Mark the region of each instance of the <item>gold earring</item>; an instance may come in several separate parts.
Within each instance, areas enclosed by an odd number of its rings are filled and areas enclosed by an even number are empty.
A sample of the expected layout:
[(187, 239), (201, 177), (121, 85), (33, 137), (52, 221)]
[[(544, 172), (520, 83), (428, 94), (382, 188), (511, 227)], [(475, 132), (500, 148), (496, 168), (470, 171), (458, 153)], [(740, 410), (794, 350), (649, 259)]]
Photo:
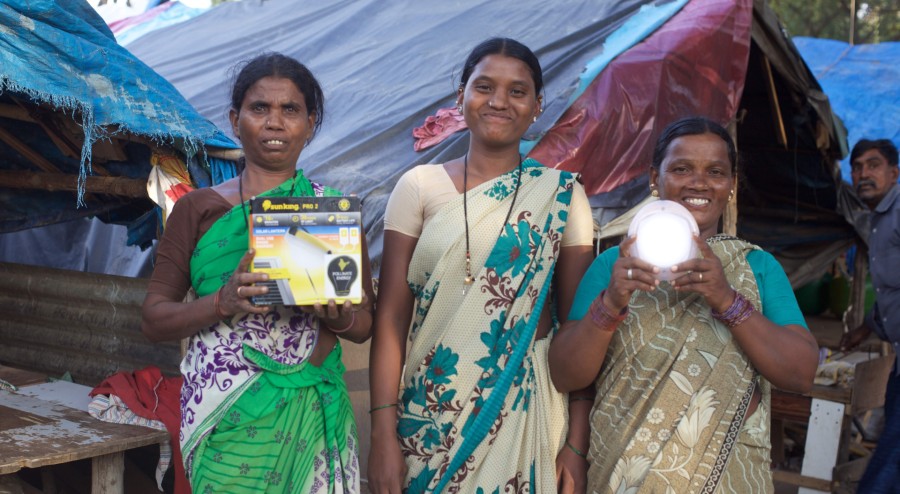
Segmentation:
[(657, 189), (655, 188), (651, 188), (651, 196), (654, 197), (659, 197), (659, 193)]
[(731, 189), (729, 196), (728, 202), (729, 201), (730, 203), (734, 197), (735, 192), (734, 189)]
[(533, 123), (537, 121), (538, 117), (536, 116), (534, 116), (533, 119)]
[(463, 115), (463, 107), (461, 104), (457, 106), (458, 113), (461, 115)]

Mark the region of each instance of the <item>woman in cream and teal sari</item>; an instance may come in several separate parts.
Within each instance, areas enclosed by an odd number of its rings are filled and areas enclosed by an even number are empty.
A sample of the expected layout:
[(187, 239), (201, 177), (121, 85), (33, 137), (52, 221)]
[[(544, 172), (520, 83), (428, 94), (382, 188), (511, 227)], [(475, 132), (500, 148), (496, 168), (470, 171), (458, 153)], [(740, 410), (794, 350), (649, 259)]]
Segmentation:
[[(254, 305), (251, 298), (268, 293), (265, 274), (248, 272), (255, 252), (248, 250), (248, 198), (255, 197), (317, 196), (340, 195), (337, 191), (311, 182), (294, 168), (302, 150), (323, 120), (322, 90), (308, 69), (294, 59), (277, 54), (264, 54), (246, 63), (235, 79), (230, 116), (235, 136), (241, 140), (245, 156), (239, 176), (212, 188), (190, 192), (176, 203), (158, 248), (158, 259), (143, 308), (143, 332), (153, 341), (189, 339), (181, 369), (184, 380), (182, 391), (181, 451), (188, 477), (194, 493), (359, 493), (358, 438), (343, 374), (339, 337), (355, 342), (366, 341), (371, 329), (371, 276), (364, 244), (362, 273), (365, 296), (362, 305), (326, 303), (312, 306)], [(197, 298), (184, 302), (189, 289)]]
[(769, 419), (771, 386), (800, 393), (811, 389), (819, 351), (799, 309), (785, 273), (772, 255), (743, 240), (718, 233), (719, 222), (736, 186), (736, 150), (729, 134), (721, 125), (698, 116), (671, 123), (658, 139), (650, 172), (652, 195), (681, 204), (692, 214), (700, 230), (695, 240), (700, 256), (670, 268), (679, 276), (670, 282), (657, 281), (658, 268), (630, 254), (634, 236), (599, 255), (580, 284), (568, 323), (552, 342), (549, 367), (559, 389), (578, 389), (595, 382), (596, 395), (590, 418), (588, 493), (764, 493), (773, 491), (770, 458)]
[(592, 222), (585, 192), (573, 174), (546, 168), (536, 161), (519, 157), (518, 146), (523, 134), (540, 113), (541, 70), (536, 58), (526, 46), (509, 39), (490, 39), (474, 49), (463, 68), (457, 103), (471, 134), (466, 155), (441, 165), (421, 165), (405, 173), (393, 191), (385, 215), (385, 243), (370, 364), (372, 443), (368, 469), (370, 489), (375, 493), (461, 492), (470, 493), (571, 491), (584, 485), (587, 407), (573, 404), (572, 411), (583, 415), (569, 431), (569, 396), (556, 391), (549, 379), (546, 356), (550, 338), (571, 304), (576, 284), (590, 261)]

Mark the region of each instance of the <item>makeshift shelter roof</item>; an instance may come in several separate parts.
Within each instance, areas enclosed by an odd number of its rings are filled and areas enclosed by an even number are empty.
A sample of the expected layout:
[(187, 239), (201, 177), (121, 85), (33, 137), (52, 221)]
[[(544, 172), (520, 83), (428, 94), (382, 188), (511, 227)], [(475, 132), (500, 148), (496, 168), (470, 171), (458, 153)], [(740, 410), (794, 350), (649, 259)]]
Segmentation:
[(454, 107), (459, 70), (469, 49), (489, 36), (508, 36), (524, 42), (538, 54), (544, 69), (544, 111), (521, 146), (547, 165), (582, 172), (599, 226), (625, 212), (645, 197), (652, 144), (664, 125), (681, 116), (705, 114), (733, 128), (746, 160), (738, 205), (738, 233), (789, 261), (787, 267), (795, 284), (821, 270), (854, 235), (838, 206), (835, 162), (847, 149), (840, 124), (832, 114), (824, 94), (764, 2), (747, 0), (593, 1), (556, 3), (531, 0), (489, 0), (463, 3), (360, 0), (327, 4), (247, 0), (219, 7), (179, 25), (154, 31), (129, 45), (131, 51), (171, 81), (201, 113), (227, 129), (229, 67), (266, 49), (290, 54), (307, 64), (323, 84), (327, 100), (324, 127), (300, 158), (300, 165), (314, 179), (362, 196), (372, 258), (380, 259), (383, 211), (388, 196), (399, 176), (414, 165), (458, 157), (467, 147), (467, 133), (457, 133), (425, 151), (415, 152), (411, 132), (439, 109)]
[[(69, 2), (9, 0), (0, 4), (0, 232), (8, 232), (90, 216), (130, 226), (129, 242), (146, 245), (157, 236), (155, 206), (148, 196), (147, 182), (152, 156), (176, 155), (185, 179), (203, 187), (212, 183), (205, 147), (235, 148), (216, 126), (196, 112), (171, 84), (117, 44), (108, 27), (86, 2)], [(212, 181), (234, 172), (220, 162), (212, 168)]]
[[(900, 42), (858, 45), (853, 46), (841, 41), (803, 37), (796, 37), (792, 39), (811, 70), (828, 95), (835, 113), (840, 116), (848, 131), (848, 142), (851, 147), (862, 138), (874, 139), (883, 138), (890, 139), (900, 148), (900, 86)], [(849, 156), (841, 160), (842, 179), (850, 183)]]

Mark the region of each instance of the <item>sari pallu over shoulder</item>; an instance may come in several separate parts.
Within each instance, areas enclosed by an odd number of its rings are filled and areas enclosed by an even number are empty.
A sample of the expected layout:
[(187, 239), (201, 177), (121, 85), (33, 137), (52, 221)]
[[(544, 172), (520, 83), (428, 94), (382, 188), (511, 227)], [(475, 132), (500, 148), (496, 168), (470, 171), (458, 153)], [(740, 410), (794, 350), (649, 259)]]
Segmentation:
[[(238, 314), (202, 330), (190, 336), (187, 350), (181, 365), (181, 372), (184, 377), (181, 399), (181, 446), (187, 472), (191, 472), (192, 453), (203, 438), (221, 419), (224, 413), (254, 381), (259, 371), (258, 366), (243, 355), (243, 346), (247, 345), (277, 362), (292, 365), (300, 364), (307, 359), (316, 345), (318, 333), (318, 319), (293, 307), (275, 306), (273, 310), (264, 315)], [(244, 206), (237, 204), (216, 221), (197, 243), (190, 261), (192, 285), (198, 296), (210, 295), (225, 284), (233, 273), (249, 245), (248, 223)], [(259, 196), (267, 197), (340, 195), (339, 191), (310, 182), (299, 170), (293, 178)]]
[[(697, 293), (680, 293), (665, 284), (651, 292), (636, 291), (629, 305), (630, 315), (617, 329), (596, 385), (597, 395), (591, 414), (589, 490), (602, 493), (625, 492), (770, 492), (772, 483), (769, 468), (769, 448), (766, 424), (770, 389), (735, 342), (728, 328), (711, 317), (709, 307)], [(708, 243), (722, 262), (728, 282), (760, 311), (760, 298), (756, 280), (745, 256), (754, 246), (735, 238), (713, 237)], [(759, 433), (748, 432), (744, 423), (750, 399), (757, 385), (763, 391), (763, 399), (753, 417)]]
[(411, 344), (401, 393), (398, 432), (409, 470), (407, 492), (475, 492), (479, 489), (542, 492), (555, 486), (555, 456), (560, 447), (567, 414), (565, 399), (550, 384), (546, 355), (548, 338), (536, 343), (534, 339), (540, 314), (547, 300), (576, 177), (569, 173), (546, 168), (531, 159), (523, 163), (520, 189), (508, 224), (504, 224), (520, 174), (515, 170), (468, 191), (467, 205), (474, 283), (465, 290), (465, 224), (462, 195), (445, 205), (424, 229), (410, 264), (408, 281), (417, 301), (410, 333)]

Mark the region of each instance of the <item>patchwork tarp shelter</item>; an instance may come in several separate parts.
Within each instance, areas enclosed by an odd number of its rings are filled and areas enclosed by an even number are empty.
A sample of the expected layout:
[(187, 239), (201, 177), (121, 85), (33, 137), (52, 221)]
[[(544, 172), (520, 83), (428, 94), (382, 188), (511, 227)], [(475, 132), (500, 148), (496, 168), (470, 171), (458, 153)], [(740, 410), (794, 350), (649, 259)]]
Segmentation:
[[(876, 139), (885, 138), (890, 139), (900, 148), (900, 82), (900, 42), (890, 42), (875, 44), (853, 45), (841, 41), (803, 37), (796, 37), (792, 39), (814, 75), (828, 95), (835, 113), (840, 117), (848, 131), (848, 142), (851, 147), (862, 138)], [(841, 173), (844, 180), (850, 183), (849, 156), (841, 161)]]
[(166, 175), (189, 186), (204, 186), (233, 174), (233, 164), (211, 159), (211, 153), (236, 146), (214, 125), (195, 111), (171, 84), (117, 44), (108, 27), (86, 2), (23, 1), (13, 0), (0, 3), (0, 232), (9, 232), (91, 216), (129, 226), (129, 243), (147, 246), (157, 236), (158, 222), (155, 206), (148, 193), (148, 178), (156, 168), (167, 170)]
[(600, 229), (648, 196), (647, 177), (652, 142), (667, 123), (680, 116), (705, 114), (734, 129), (744, 161), (738, 204), (737, 232), (774, 253), (784, 262), (794, 284), (816, 277), (855, 237), (841, 208), (836, 160), (847, 152), (844, 134), (817, 82), (763, 0), (641, 0), (555, 3), (530, 0), (490, 0), (463, 3), (360, 0), (330, 3), (247, 0), (226, 4), (179, 25), (154, 31), (130, 44), (130, 50), (173, 83), (201, 113), (227, 129), (229, 67), (262, 51), (280, 51), (304, 61), (322, 82), (326, 96), (325, 124), (298, 163), (312, 178), (362, 196), (372, 256), (380, 259), (383, 209), (398, 176), (416, 164), (442, 161), (462, 154), (468, 142), (463, 131), (422, 152), (414, 151), (411, 131), (440, 109), (453, 107), (460, 68), (469, 49), (489, 36), (509, 36), (535, 49), (545, 70), (544, 112), (531, 129), (523, 148), (547, 165), (582, 172)]

